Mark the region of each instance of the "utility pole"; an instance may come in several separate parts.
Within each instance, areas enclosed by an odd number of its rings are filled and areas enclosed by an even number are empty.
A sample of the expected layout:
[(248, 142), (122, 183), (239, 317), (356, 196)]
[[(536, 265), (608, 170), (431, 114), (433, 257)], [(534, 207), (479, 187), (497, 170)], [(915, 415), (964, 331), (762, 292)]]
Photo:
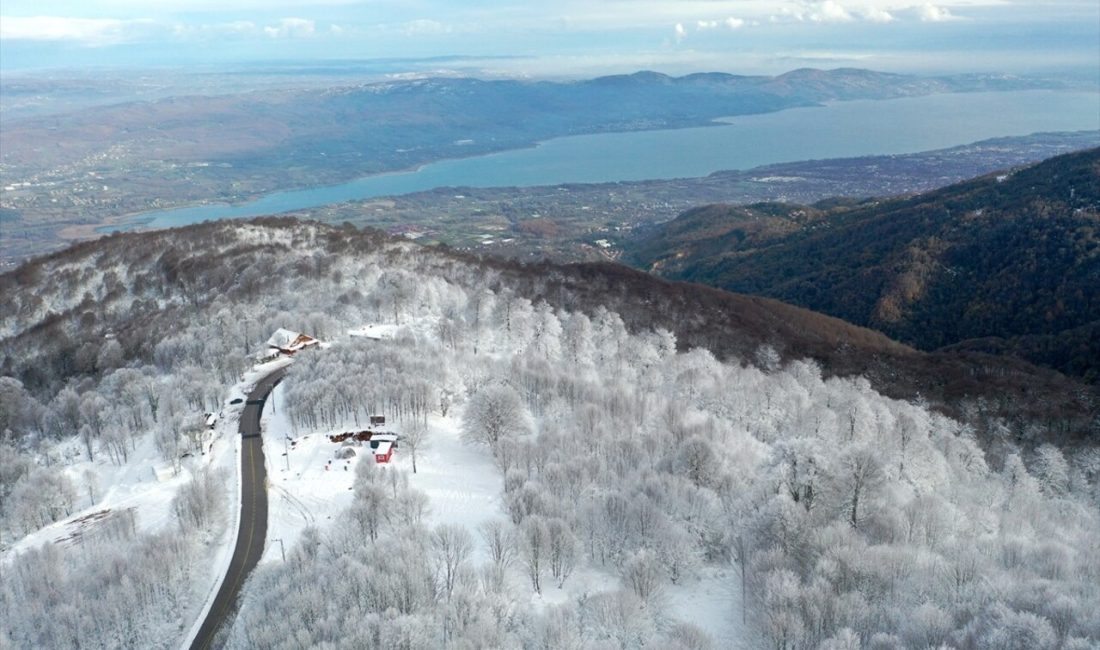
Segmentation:
[(286, 463), (286, 471), (290, 472), (289, 457), (289, 444), (288, 446), (289, 437), (284, 435), (284, 449), (285, 451), (284, 456)]
[(286, 559), (285, 556), (285, 547), (282, 538), (272, 538), (271, 541), (275, 541), (279, 542), (280, 546), (282, 560), (285, 564)]

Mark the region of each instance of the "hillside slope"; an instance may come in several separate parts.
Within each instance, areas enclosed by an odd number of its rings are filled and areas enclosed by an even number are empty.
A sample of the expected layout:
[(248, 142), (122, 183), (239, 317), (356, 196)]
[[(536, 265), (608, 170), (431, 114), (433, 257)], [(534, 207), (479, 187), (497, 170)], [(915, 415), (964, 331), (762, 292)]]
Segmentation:
[(1100, 148), (1061, 156), (1018, 171), (993, 174), (917, 196), (853, 204), (837, 201), (812, 206), (712, 206), (690, 211), (632, 243), (630, 261), (667, 277), (707, 283), (734, 291), (770, 296), (882, 331), (891, 337), (929, 351), (951, 345), (959, 349), (1014, 353), (1024, 358), (1094, 381), (1100, 378), (1100, 344), (1095, 334), (1100, 315)]
[[(239, 611), (218, 645), (232, 648), (309, 647), (631, 647), (668, 648), (855, 647), (862, 637), (888, 647), (1083, 648), (1100, 640), (1100, 584), (1094, 550), (1099, 531), (1097, 449), (1065, 434), (1088, 434), (1095, 392), (1056, 373), (976, 355), (923, 354), (869, 330), (772, 300), (668, 281), (616, 265), (523, 265), (465, 256), (381, 234), (273, 218), (105, 238), (0, 274), (0, 467), (0, 541), (35, 535), (34, 549), (0, 556), (0, 636), (18, 648), (101, 647), (175, 648), (197, 608), (211, 561), (203, 548), (231, 480), (203, 471), (177, 489), (142, 473), (145, 485), (170, 487), (138, 517), (149, 526), (99, 524), (70, 546), (41, 530), (104, 504), (82, 470), (92, 468), (112, 491), (117, 470), (137, 456), (191, 468), (239, 441), (235, 425), (206, 434), (202, 418), (189, 430), (185, 418), (219, 410), (232, 425), (261, 369), (248, 372), (273, 331), (289, 327), (324, 341), (294, 355), (270, 404), (262, 443), (270, 482), (263, 560), (243, 588)], [(355, 440), (373, 415), (385, 415), (385, 430)]]
[[(663, 326), (675, 335), (681, 349), (707, 348), (720, 358), (760, 363), (759, 350), (766, 345), (778, 352), (774, 361), (808, 358), (818, 361), (827, 376), (866, 376), (876, 389), (895, 398), (927, 400), (950, 414), (976, 412), (1016, 423), (1018, 432), (1037, 422), (1048, 439), (1090, 437), (1095, 417), (1092, 390), (1060, 374), (1014, 360), (967, 351), (925, 353), (839, 319), (766, 298), (734, 294), (707, 287), (667, 281), (616, 264), (522, 264), (405, 244), (414, 260), (425, 256), (444, 266), (477, 270), (535, 303), (541, 300), (556, 308), (595, 313), (602, 309), (617, 311), (632, 331)], [(312, 225), (311, 255), (297, 254), (299, 222), (288, 218), (250, 221), (248, 238), (238, 234), (240, 223), (210, 223), (169, 231), (115, 235), (38, 259), (0, 277), (0, 288), (6, 307), (0, 322), (0, 348), (5, 356), (0, 372), (19, 378), (30, 390), (55, 391), (63, 377), (96, 373), (96, 356), (106, 333), (117, 339), (125, 359), (153, 361), (162, 333), (172, 331), (180, 315), (228, 296), (255, 298), (286, 276), (330, 274), (339, 262), (390, 239), (379, 232)], [(352, 293), (335, 301), (354, 299)]]

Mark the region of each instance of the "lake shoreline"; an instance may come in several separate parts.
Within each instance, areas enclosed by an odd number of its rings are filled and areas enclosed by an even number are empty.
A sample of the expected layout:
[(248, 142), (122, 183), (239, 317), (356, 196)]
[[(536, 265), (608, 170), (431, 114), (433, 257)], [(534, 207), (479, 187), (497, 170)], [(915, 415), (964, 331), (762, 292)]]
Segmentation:
[[(93, 228), (98, 235), (121, 230), (165, 228), (212, 219), (241, 218), (301, 211), (322, 206), (390, 196), (400, 196), (444, 188), (525, 187), (699, 178), (724, 171), (740, 171), (786, 162), (878, 155), (897, 155), (957, 146), (995, 137), (1026, 135), (1039, 132), (1099, 129), (1100, 93), (1039, 90), (940, 94), (882, 100), (853, 100), (710, 120), (706, 125), (567, 136), (536, 142), (528, 146), (430, 162), (405, 169), (358, 177), (342, 183), (276, 191), (228, 203), (203, 202), (118, 216)], [(1005, 122), (1003, 128), (991, 128), (987, 123), (991, 114)], [(714, 143), (723, 139), (745, 145), (723, 149)], [(1052, 109), (1051, 96), (1058, 96), (1061, 109)], [(1052, 128), (1032, 112), (1051, 118)], [(880, 138), (860, 136), (878, 129)], [(961, 111), (961, 121), (944, 117)], [(894, 126), (910, 122), (908, 131)], [(775, 144), (786, 136), (792, 142)], [(803, 119), (808, 110), (814, 119)], [(873, 149), (862, 142), (876, 142)], [(974, 137), (960, 135), (976, 131)], [(970, 129), (955, 121), (973, 125)]]

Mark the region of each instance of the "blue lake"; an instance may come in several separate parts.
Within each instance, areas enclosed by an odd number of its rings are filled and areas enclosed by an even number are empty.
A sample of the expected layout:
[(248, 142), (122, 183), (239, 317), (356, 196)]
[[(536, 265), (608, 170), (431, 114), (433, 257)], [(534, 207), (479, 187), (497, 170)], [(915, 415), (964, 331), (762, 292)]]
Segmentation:
[(166, 228), (215, 219), (252, 217), (372, 197), (403, 194), (443, 187), (504, 187), (699, 177), (721, 170), (741, 170), (765, 164), (827, 158), (908, 153), (950, 147), (993, 137), (1023, 135), (1044, 131), (1100, 130), (1100, 93), (1078, 92), (1025, 91), (952, 94), (890, 100), (840, 102), (826, 106), (728, 118), (721, 126), (566, 137), (547, 141), (535, 147), (477, 157), (439, 161), (412, 171), (369, 176), (338, 185), (277, 192), (240, 205), (213, 204), (146, 213), (134, 218), (147, 227)]

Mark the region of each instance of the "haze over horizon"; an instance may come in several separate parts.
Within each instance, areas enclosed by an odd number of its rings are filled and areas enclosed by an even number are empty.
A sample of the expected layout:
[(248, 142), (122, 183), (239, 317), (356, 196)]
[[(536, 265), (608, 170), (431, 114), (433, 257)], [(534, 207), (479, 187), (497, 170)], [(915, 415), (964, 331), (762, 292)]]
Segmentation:
[(958, 0), (930, 3), (921, 0), (643, 1), (562, 2), (550, 7), (512, 0), (479, 0), (460, 4), (431, 0), (415, 3), (345, 0), (233, 1), (179, 0), (151, 3), (134, 0), (108, 0), (92, 4), (68, 0), (6, 0), (0, 14), (0, 68), (6, 72), (81, 67), (231, 66), (278, 60), (311, 62), (371, 59), (407, 59), (408, 70), (444, 70), (508, 76), (571, 77), (651, 69), (676, 75), (703, 70), (773, 74), (800, 67), (856, 67), (929, 74), (957, 72), (1068, 73), (1091, 79), (1100, 74), (1100, 5), (1090, 0), (1036, 1)]

